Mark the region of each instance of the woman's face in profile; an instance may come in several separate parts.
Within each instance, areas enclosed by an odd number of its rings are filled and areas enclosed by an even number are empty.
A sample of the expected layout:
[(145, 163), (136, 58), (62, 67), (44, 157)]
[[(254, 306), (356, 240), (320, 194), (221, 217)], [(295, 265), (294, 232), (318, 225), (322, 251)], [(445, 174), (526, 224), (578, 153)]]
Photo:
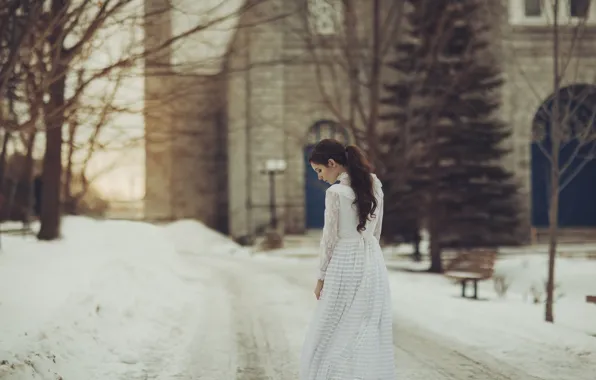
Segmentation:
[(319, 180), (332, 184), (336, 182), (339, 175), (343, 170), (343, 167), (335, 162), (332, 158), (331, 160), (330, 158), (328, 166), (320, 164), (312, 163), (311, 164), (312, 169), (317, 173)]

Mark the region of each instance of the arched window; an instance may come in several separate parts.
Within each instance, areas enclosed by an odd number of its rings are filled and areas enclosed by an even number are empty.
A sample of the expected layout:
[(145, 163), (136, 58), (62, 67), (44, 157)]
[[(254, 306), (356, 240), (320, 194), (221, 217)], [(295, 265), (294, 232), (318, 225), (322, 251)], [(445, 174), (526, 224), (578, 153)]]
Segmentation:
[(341, 0), (308, 0), (308, 18), (310, 22), (311, 30), (320, 35), (333, 35), (338, 33), (343, 22), (343, 5)]
[(328, 119), (324, 119), (316, 122), (312, 125), (308, 132), (306, 145), (314, 145), (320, 141), (320, 140), (330, 138), (335, 139), (346, 145), (351, 143), (351, 137), (348, 130), (337, 122)]

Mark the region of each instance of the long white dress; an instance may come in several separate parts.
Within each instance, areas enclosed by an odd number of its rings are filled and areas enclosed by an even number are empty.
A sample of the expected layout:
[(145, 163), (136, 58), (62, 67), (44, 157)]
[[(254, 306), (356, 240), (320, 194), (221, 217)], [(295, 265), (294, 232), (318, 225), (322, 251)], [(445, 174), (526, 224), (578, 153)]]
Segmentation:
[(383, 195), (381, 183), (373, 174), (374, 189), (378, 204), (375, 216), (367, 223), (365, 231), (357, 232), (358, 218), (354, 203), (355, 196), (346, 173), (342, 173), (337, 184), (332, 185), (326, 192), (325, 207), (325, 222), (321, 242), (320, 279), (324, 279), (324, 287), (306, 336), (301, 359), (300, 380), (396, 380), (392, 326), (392, 305), (387, 270), (379, 243), (383, 214)]

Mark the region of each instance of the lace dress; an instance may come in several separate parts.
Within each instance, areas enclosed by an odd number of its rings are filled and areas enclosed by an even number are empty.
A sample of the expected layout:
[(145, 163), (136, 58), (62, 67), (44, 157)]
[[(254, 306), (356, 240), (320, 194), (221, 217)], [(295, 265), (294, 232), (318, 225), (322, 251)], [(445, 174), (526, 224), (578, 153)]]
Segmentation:
[(355, 196), (349, 184), (349, 176), (344, 172), (339, 178), (339, 183), (331, 186), (326, 192), (325, 209), (325, 222), (321, 244), (320, 279), (325, 279), (321, 297), (317, 304), (313, 319), (307, 333), (302, 353), (299, 380), (396, 380), (393, 344), (391, 296), (386, 267), (379, 243), (383, 214), (383, 195), (381, 182), (373, 175), (375, 193), (378, 204), (375, 216), (366, 224), (366, 230), (361, 233), (357, 231), (358, 218), (354, 202)]

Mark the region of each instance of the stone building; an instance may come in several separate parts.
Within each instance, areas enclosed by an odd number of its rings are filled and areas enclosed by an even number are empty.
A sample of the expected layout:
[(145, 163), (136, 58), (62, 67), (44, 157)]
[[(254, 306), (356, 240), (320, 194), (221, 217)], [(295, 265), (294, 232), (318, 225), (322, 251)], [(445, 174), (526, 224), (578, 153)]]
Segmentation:
[[(532, 126), (541, 125), (548, 130), (548, 122), (544, 122), (553, 109), (554, 68), (553, 49), (553, 9), (540, 0), (508, 0), (507, 5), (507, 17), (502, 24), (502, 52), (506, 84), (503, 89), (503, 117), (513, 128), (512, 153), (505, 164), (517, 174), (527, 203), (527, 223), (539, 230), (548, 225), (548, 182), (546, 173), (550, 165), (541, 149), (544, 145), (536, 141)], [(576, 129), (585, 127), (594, 131), (593, 122), (596, 111), (596, 92), (594, 86), (596, 78), (596, 5), (594, 0), (561, 0), (559, 12), (559, 57), (561, 78), (560, 89), (560, 110), (565, 124)], [(560, 193), (559, 224), (578, 238), (595, 237), (596, 223), (596, 161), (590, 158), (586, 148), (593, 151), (593, 144), (584, 147), (576, 159), (571, 159), (570, 153), (577, 148), (572, 141), (566, 141), (561, 151), (562, 163), (566, 168), (561, 181), (564, 187)]]
[[(335, 137), (350, 143), (352, 134), (338, 126), (337, 115), (348, 104), (345, 71), (333, 69), (331, 64), (337, 17), (346, 17), (325, 6), (328, 0), (269, 0), (265, 5), (249, 6), (241, 15), (219, 72), (211, 75), (182, 75), (171, 66), (173, 51), (165, 49), (147, 61), (145, 86), (146, 98), (146, 189), (145, 212), (148, 219), (196, 218), (237, 238), (253, 235), (269, 222), (269, 182), (262, 170), (267, 159), (283, 159), (288, 163), (285, 172), (275, 176), (276, 202), (283, 228), (290, 233), (301, 233), (309, 229), (322, 227), (321, 214), (324, 190), (306, 164), (305, 155), (311, 145), (320, 138)], [(494, 51), (501, 61), (505, 74), (502, 116), (512, 127), (513, 135), (509, 142), (512, 151), (503, 163), (517, 175), (526, 207), (522, 212), (526, 221), (523, 233), (529, 236), (531, 225), (543, 227), (545, 220), (547, 186), (543, 175), (545, 160), (531, 139), (538, 110), (549, 104), (553, 89), (552, 27), (550, 10), (540, 6), (541, 0), (504, 0), (495, 4), (490, 16), (494, 21)], [(562, 0), (561, 16), (564, 20), (561, 35), (563, 51), (574, 50), (562, 58), (567, 64), (562, 84), (567, 95), (591, 87), (596, 75), (595, 56), (596, 4), (586, 8), (584, 3), (589, 0)], [(561, 203), (565, 210), (562, 222), (565, 227), (596, 227), (596, 161), (587, 163), (562, 194)], [(146, 44), (149, 49), (158, 46), (171, 36), (172, 20), (168, 13), (158, 12), (146, 22)], [(370, 1), (358, 1), (358, 34), (369, 36), (372, 19)], [(145, 0), (147, 12), (165, 6), (167, 0)], [(578, 29), (569, 25), (580, 22), (586, 16), (580, 39), (574, 36)], [(305, 36), (316, 36), (317, 46), (313, 46)], [(392, 6), (392, 0), (383, 0), (385, 10)], [(583, 109), (591, 109), (587, 101), (581, 101)]]

